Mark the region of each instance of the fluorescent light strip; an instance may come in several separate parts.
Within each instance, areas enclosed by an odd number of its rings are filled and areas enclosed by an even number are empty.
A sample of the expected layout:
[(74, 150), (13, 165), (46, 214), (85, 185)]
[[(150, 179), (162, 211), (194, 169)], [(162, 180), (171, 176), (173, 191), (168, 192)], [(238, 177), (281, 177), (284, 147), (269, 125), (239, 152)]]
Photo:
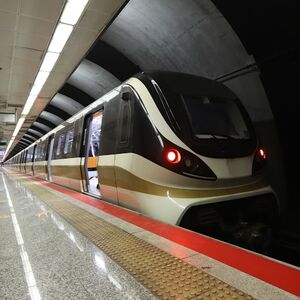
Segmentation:
[(42, 64), (40, 68), (40, 71), (51, 72), (55, 64), (59, 57), (59, 53), (47, 52), (45, 56)]
[[(27, 99), (22, 112), (21, 115), (25, 117), (30, 111), (38, 95), (46, 81), (58, 59), (75, 26), (82, 14), (89, 0), (68, 0), (65, 6), (58, 24), (57, 25), (51, 41), (48, 48), (33, 86), (29, 96)], [(25, 119), (20, 124), (21, 117), (17, 124), (12, 137), (7, 147), (4, 155), (3, 160), (5, 160), (7, 154), (11, 146)]]
[(43, 86), (44, 85), (38, 85), (34, 84), (30, 92), (30, 96), (34, 96), (34, 95), (38, 96), (38, 95), (41, 90)]
[(28, 114), (32, 107), (37, 97), (37, 95), (29, 95), (29, 97), (28, 97), (22, 112), (22, 115), (26, 116)]
[(47, 72), (43, 71), (39, 71), (39, 72), (34, 82), (35, 85), (44, 85), (44, 84), (49, 76), (50, 74), (50, 73), (48, 70)]
[(15, 138), (23, 124), (25, 120), (25, 117), (20, 117), (13, 133), (12, 138)]
[(52, 40), (48, 48), (49, 53), (50, 52), (61, 53), (61, 52), (70, 36), (72, 32), (73, 28), (73, 26), (71, 25), (60, 23), (59, 23), (56, 28), (54, 35), (53, 34)]
[(84, 0), (80, 1), (76, 0), (68, 0), (64, 10), (60, 19), (61, 22), (72, 25), (75, 25), (79, 19), (88, 1), (89, 0)]

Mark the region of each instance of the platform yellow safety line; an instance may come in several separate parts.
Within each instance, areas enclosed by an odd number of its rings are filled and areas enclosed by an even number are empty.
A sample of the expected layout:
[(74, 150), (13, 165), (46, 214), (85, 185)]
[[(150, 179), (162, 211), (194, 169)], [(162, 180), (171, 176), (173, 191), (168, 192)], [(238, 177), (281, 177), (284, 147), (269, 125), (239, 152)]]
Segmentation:
[(65, 200), (58, 197), (44, 187), (38, 184), (33, 183), (22, 176), (17, 176), (20, 181), (44, 202), (104, 252), (154, 294), (161, 299), (249, 299), (254, 298), (242, 292), (201, 270), (136, 237), (88, 212)]

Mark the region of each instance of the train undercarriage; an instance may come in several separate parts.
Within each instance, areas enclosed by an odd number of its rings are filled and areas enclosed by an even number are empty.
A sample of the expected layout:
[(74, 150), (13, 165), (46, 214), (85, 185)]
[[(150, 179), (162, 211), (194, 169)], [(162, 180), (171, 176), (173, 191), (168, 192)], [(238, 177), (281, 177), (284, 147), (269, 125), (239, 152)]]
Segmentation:
[(276, 198), (271, 193), (258, 196), (232, 200), (198, 206), (194, 206), (189, 209), (181, 220), (180, 225), (185, 228), (228, 242), (259, 253), (267, 254), (272, 243), (273, 235), (279, 216)]

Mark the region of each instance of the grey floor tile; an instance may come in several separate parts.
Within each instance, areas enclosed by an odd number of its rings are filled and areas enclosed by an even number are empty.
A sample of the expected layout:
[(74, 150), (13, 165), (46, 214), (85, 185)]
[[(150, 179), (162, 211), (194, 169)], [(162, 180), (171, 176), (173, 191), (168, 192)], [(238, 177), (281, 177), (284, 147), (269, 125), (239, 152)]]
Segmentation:
[[(35, 283), (34, 287), (42, 299), (52, 300), (69, 299), (95, 299), (103, 300), (108, 299), (112, 300), (117, 299), (155, 299), (146, 289), (95, 246), (63, 219), (49, 208), (32, 193), (20, 182), (11, 179), (5, 175), (5, 181), (12, 203), (17, 224), (13, 225), (11, 216), (7, 218), (1, 216), (10, 214), (7, 198), (1, 195), (0, 220), (1, 224), (0, 237), (0, 299), (30, 299), (28, 284), (28, 279)], [(19, 231), (18, 235), (22, 237), (22, 243), (17, 244), (16, 231)], [(3, 188), (3, 181), (0, 173), (0, 189)]]

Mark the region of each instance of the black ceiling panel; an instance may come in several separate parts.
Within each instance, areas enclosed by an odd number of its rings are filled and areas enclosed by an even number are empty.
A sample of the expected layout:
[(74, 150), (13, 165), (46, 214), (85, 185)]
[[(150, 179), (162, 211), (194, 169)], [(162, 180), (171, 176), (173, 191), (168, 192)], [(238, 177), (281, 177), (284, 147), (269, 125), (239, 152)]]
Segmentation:
[(52, 123), (56, 126), (60, 125), (63, 121), (64, 123), (64, 119), (61, 118), (57, 115), (51, 112), (43, 110), (45, 111), (41, 112), (40, 117), (45, 119)]
[(39, 127), (33, 125), (29, 128), (39, 132), (44, 135), (49, 131), (47, 131)]
[(85, 107), (73, 99), (64, 95), (57, 93), (52, 99), (50, 103), (51, 105), (59, 108), (71, 115), (73, 115), (77, 113), (79, 111)]
[(59, 117), (64, 120), (66, 120), (71, 117), (71, 115), (59, 108), (50, 104), (45, 108), (45, 111), (47, 111)]
[(32, 140), (32, 142), (36, 141), (39, 137), (35, 137), (31, 134), (26, 133), (25, 135), (24, 133), (24, 137), (29, 140)]
[(33, 141), (29, 139), (28, 138), (23, 136), (20, 141), (23, 141), (28, 143), (28, 145), (33, 143)]
[(96, 100), (79, 89), (67, 83), (61, 88), (62, 89), (58, 92), (60, 93), (75, 100), (75, 101), (79, 103), (85, 107), (87, 106), (94, 101)]
[(124, 55), (110, 45), (103, 41), (99, 40), (92, 49), (89, 53), (86, 58), (102, 67), (119, 79), (121, 81), (127, 80), (130, 76), (135, 74), (141, 71), (140, 67), (132, 62)]
[(24, 144), (28, 146), (32, 143), (32, 142), (25, 139), (21, 139), (18, 143), (19, 145), (19, 143)]
[(36, 140), (40, 138), (40, 136), (32, 132), (27, 131), (26, 135), (23, 136), (26, 136), (28, 135), (34, 138)]
[(41, 117), (38, 117), (36, 120), (36, 122), (43, 124), (52, 129), (56, 127), (56, 125), (49, 121)]

